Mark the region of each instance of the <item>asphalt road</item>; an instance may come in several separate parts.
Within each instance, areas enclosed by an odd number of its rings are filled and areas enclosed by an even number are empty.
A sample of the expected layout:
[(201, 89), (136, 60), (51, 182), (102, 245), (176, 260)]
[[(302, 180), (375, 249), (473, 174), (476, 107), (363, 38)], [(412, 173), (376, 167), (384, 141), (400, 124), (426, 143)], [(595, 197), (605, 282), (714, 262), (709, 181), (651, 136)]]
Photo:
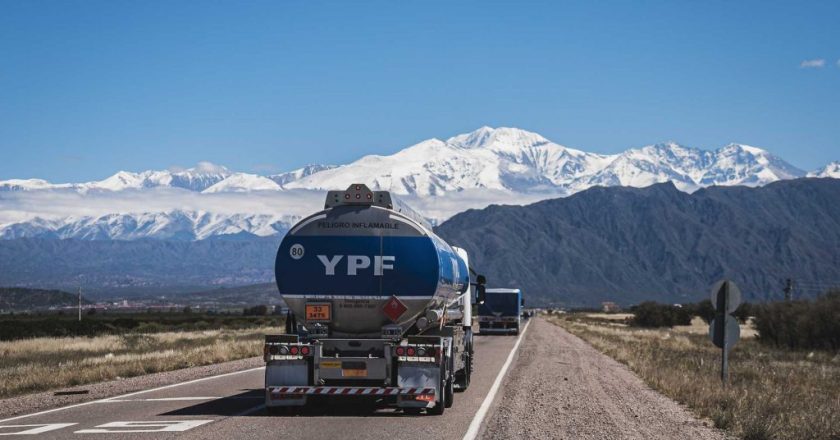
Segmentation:
[(471, 434), (479, 433), (476, 429), (490, 407), (489, 393), (499, 386), (496, 380), (519, 338), (508, 336), (477, 336), (475, 346), (477, 363), (469, 390), (455, 395), (454, 405), (441, 416), (420, 415), (410, 416), (393, 409), (360, 405), (358, 401), (332, 402), (292, 416), (269, 416), (263, 405), (264, 368), (257, 368), (168, 386), (52, 410), (0, 420), (0, 436), (53, 439), (92, 437), (96, 438), (127, 439), (189, 438), (202, 439), (258, 438), (355, 439), (412, 438), (433, 439), (463, 439), (473, 423)]

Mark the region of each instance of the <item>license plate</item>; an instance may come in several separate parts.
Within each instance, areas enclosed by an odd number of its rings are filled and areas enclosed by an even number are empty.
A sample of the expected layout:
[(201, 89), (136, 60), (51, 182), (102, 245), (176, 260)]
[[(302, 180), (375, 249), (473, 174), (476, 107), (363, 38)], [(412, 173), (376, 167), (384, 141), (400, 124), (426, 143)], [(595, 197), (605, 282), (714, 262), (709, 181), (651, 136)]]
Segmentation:
[(367, 377), (367, 370), (349, 369), (342, 369), (342, 377)]
[(331, 321), (331, 305), (328, 303), (323, 303), (321, 304), (305, 304), (305, 319), (308, 321)]

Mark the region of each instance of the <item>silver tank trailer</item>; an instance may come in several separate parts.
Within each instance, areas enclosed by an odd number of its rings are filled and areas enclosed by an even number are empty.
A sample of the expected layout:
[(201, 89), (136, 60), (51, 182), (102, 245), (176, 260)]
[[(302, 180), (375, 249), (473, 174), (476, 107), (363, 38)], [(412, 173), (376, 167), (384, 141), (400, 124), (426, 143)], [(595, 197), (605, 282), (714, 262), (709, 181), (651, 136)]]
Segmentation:
[(433, 233), (429, 224), (419, 215), (385, 191), (371, 191), (365, 185), (353, 184), (345, 191), (329, 191), (324, 210), (303, 219), (289, 230), (278, 250), (275, 267), (276, 281), (281, 296), (300, 322), (311, 329), (316, 323), (329, 329), (329, 335), (335, 337), (380, 337), (384, 326), (398, 327), (405, 333), (427, 310), (440, 310), (457, 299), (469, 286), (468, 266), (449, 245)]

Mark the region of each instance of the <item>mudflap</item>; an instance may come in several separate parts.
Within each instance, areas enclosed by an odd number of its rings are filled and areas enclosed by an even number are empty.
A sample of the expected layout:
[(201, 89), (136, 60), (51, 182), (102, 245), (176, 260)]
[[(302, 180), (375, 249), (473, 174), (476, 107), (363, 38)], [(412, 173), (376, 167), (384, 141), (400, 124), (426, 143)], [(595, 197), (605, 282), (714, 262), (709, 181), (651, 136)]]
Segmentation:
[(291, 361), (271, 361), (266, 364), (265, 375), (265, 404), (267, 408), (278, 407), (303, 406), (307, 403), (307, 395), (293, 396), (286, 395), (278, 392), (280, 387), (297, 386), (306, 386), (308, 383), (308, 368), (305, 360), (295, 360)]
[(435, 397), (440, 396), (443, 391), (440, 386), (441, 380), (441, 370), (437, 365), (425, 363), (404, 363), (398, 367), (398, 386), (401, 388), (434, 388), (434, 394), (431, 399), (425, 400), (419, 400), (415, 398), (402, 395), (397, 396), (396, 405), (401, 408), (432, 408), (435, 404)]
[(474, 363), (473, 334), (472, 329), (468, 328), (465, 333), (464, 340), (464, 348), (462, 356), (464, 357), (464, 363), (463, 368), (455, 372), (454, 383), (454, 390), (458, 392), (464, 392), (469, 386)]

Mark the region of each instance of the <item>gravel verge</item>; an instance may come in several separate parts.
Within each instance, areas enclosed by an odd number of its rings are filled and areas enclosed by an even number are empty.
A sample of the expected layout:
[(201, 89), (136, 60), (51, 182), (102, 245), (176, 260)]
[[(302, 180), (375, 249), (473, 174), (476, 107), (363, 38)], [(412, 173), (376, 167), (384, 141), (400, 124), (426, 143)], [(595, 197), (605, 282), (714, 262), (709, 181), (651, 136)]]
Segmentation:
[[(31, 394), (4, 399), (0, 399), (0, 418), (6, 418), (55, 408), (100, 399), (187, 381), (217, 375), (263, 366), (264, 362), (262, 357), (253, 357), (244, 359), (203, 366), (193, 367), (91, 384), (81, 386)], [(56, 393), (71, 393), (57, 395)], [(84, 394), (71, 394), (76, 392)]]
[(521, 344), (518, 355), (497, 399), (493, 413), (482, 431), (482, 439), (530, 438), (535, 439), (725, 439), (722, 432), (697, 419), (682, 406), (651, 389), (625, 366), (599, 352), (581, 339), (542, 319), (533, 319), (530, 329)]

